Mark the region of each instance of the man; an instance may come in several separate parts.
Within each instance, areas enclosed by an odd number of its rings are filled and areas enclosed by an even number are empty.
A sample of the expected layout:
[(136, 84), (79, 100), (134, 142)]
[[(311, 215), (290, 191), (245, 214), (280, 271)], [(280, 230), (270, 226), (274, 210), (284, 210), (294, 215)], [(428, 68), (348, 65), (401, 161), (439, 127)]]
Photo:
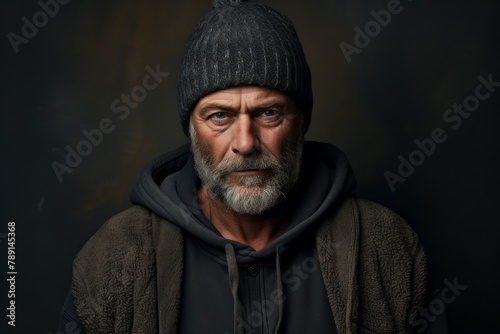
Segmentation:
[(184, 57), (178, 73), (178, 96), (181, 125), (192, 142), (153, 161), (145, 170), (132, 194), (133, 207), (110, 219), (89, 241), (75, 258), (71, 291), (62, 316), (62, 324), (90, 333), (397, 333), (414, 331), (412, 321), (424, 302), (426, 290), (425, 256), (414, 232), (395, 214), (380, 205), (353, 197), (355, 180), (345, 156), (335, 146), (303, 140), (311, 120), (312, 98), (310, 71), (292, 23), (281, 14), (263, 5), (241, 1), (215, 1), (213, 10), (201, 19), (186, 45)]

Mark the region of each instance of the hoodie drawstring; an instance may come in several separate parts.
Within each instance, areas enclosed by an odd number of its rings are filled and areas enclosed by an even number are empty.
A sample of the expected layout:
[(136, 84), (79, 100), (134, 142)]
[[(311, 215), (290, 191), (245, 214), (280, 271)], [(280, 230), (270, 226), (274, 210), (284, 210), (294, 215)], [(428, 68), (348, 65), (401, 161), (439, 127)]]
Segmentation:
[(278, 319), (277, 324), (275, 330), (275, 334), (279, 334), (280, 329), (283, 316), (283, 292), (284, 294), (281, 273), (281, 269), (280, 258), (279, 245), (276, 250), (276, 269), (277, 281), (278, 303)]
[(241, 303), (239, 301), (238, 296), (239, 276), (238, 269), (235, 252), (233, 246), (228, 243), (225, 247), (228, 268), (230, 289), (233, 299), (233, 316), (234, 320), (233, 327), (233, 333), (237, 334), (238, 323), (238, 319), (242, 317)]
[[(228, 243), (225, 247), (228, 268), (230, 289), (233, 299), (233, 334), (238, 334), (238, 320), (242, 318), (242, 305), (238, 297), (239, 277), (238, 266), (234, 249), (232, 245)], [(283, 287), (281, 273), (279, 245), (276, 250), (276, 268), (278, 300), (278, 318), (274, 334), (279, 334), (280, 329), (283, 317)]]

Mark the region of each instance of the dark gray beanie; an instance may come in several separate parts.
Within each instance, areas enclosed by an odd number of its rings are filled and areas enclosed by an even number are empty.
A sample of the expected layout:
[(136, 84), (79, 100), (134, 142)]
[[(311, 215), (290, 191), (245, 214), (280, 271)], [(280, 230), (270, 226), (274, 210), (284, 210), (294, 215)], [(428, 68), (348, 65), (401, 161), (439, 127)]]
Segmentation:
[(252, 85), (270, 87), (285, 93), (294, 100), (303, 115), (303, 127), (306, 132), (311, 120), (311, 112), (313, 103), (310, 71), (302, 47), (292, 23), (287, 17), (271, 8), (260, 4), (239, 0), (215, 0), (212, 9), (200, 20), (186, 44), (183, 57), (178, 74), (177, 80), (179, 112), (183, 131), (188, 136), (190, 114), (200, 98), (215, 91), (235, 86)]

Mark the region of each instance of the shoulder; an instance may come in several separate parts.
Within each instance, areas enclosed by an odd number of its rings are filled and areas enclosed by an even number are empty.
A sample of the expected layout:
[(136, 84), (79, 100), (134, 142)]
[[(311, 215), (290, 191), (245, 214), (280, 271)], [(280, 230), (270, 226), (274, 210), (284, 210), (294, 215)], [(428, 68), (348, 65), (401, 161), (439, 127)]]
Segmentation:
[(401, 249), (401, 247), (414, 250), (418, 245), (418, 236), (402, 217), (385, 206), (369, 200), (350, 196), (345, 199), (331, 215), (323, 225), (323, 232), (348, 233), (355, 233), (357, 241), (361, 244), (367, 244), (380, 250), (387, 248)]
[(77, 256), (77, 260), (96, 252), (101, 254), (113, 249), (128, 248), (138, 243), (150, 234), (151, 226), (152, 212), (139, 205), (135, 205), (108, 219), (86, 243)]
[(94, 238), (104, 237), (108, 234), (130, 235), (136, 233), (140, 233), (140, 231), (145, 229), (146, 224), (144, 223), (151, 220), (152, 212), (144, 207), (139, 205), (133, 205), (127, 209), (113, 216), (105, 222), (101, 228), (97, 231), (93, 237)]
[(380, 264), (384, 262), (399, 266), (411, 266), (413, 261), (425, 262), (425, 254), (417, 234), (399, 215), (382, 205), (369, 200), (353, 197), (347, 197), (322, 225), (318, 231), (318, 240), (323, 244), (332, 246), (345, 253), (351, 253), (355, 258), (359, 257), (373, 261)]
[(138, 205), (134, 205), (106, 221), (86, 243), (79, 252), (74, 260), (73, 267), (74, 272), (79, 272), (88, 275), (92, 273), (94, 275), (102, 272), (102, 268), (107, 266), (119, 258), (122, 264), (132, 264), (141, 251), (147, 250), (151, 233), (151, 228), (152, 212), (143, 207)]
[(139, 268), (147, 269), (148, 262), (154, 261), (155, 249), (162, 246), (162, 239), (169, 239), (169, 243), (181, 243), (182, 236), (178, 228), (148, 209), (140, 205), (135, 205), (112, 217), (104, 223), (94, 235), (89, 239), (76, 256), (73, 265), (73, 273), (82, 273), (86, 276), (101, 275), (104, 268), (128, 268), (133, 271)]
[(358, 198), (354, 198), (351, 200), (355, 201), (359, 214), (360, 228), (361, 226), (360, 233), (361, 238), (370, 238), (373, 242), (387, 244), (393, 243), (399, 241), (399, 243), (407, 245), (407, 247), (414, 249), (418, 246), (418, 236), (403, 218), (396, 213), (384, 206), (369, 200)]

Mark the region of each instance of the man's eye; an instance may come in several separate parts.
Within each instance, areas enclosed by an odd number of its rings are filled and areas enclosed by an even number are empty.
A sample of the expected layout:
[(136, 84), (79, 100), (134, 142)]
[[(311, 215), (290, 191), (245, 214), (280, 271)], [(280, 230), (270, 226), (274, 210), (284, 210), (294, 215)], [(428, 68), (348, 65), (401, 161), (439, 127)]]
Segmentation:
[(269, 117), (274, 116), (278, 113), (274, 110), (266, 110), (261, 114), (264, 116)]
[(221, 111), (219, 112), (215, 112), (211, 114), (207, 120), (208, 120), (213, 124), (217, 126), (227, 125), (231, 120), (231, 114)]
[(227, 117), (226, 113), (224, 112), (216, 112), (218, 113), (214, 113), (211, 117), (217, 119), (217, 120), (221, 120)]

